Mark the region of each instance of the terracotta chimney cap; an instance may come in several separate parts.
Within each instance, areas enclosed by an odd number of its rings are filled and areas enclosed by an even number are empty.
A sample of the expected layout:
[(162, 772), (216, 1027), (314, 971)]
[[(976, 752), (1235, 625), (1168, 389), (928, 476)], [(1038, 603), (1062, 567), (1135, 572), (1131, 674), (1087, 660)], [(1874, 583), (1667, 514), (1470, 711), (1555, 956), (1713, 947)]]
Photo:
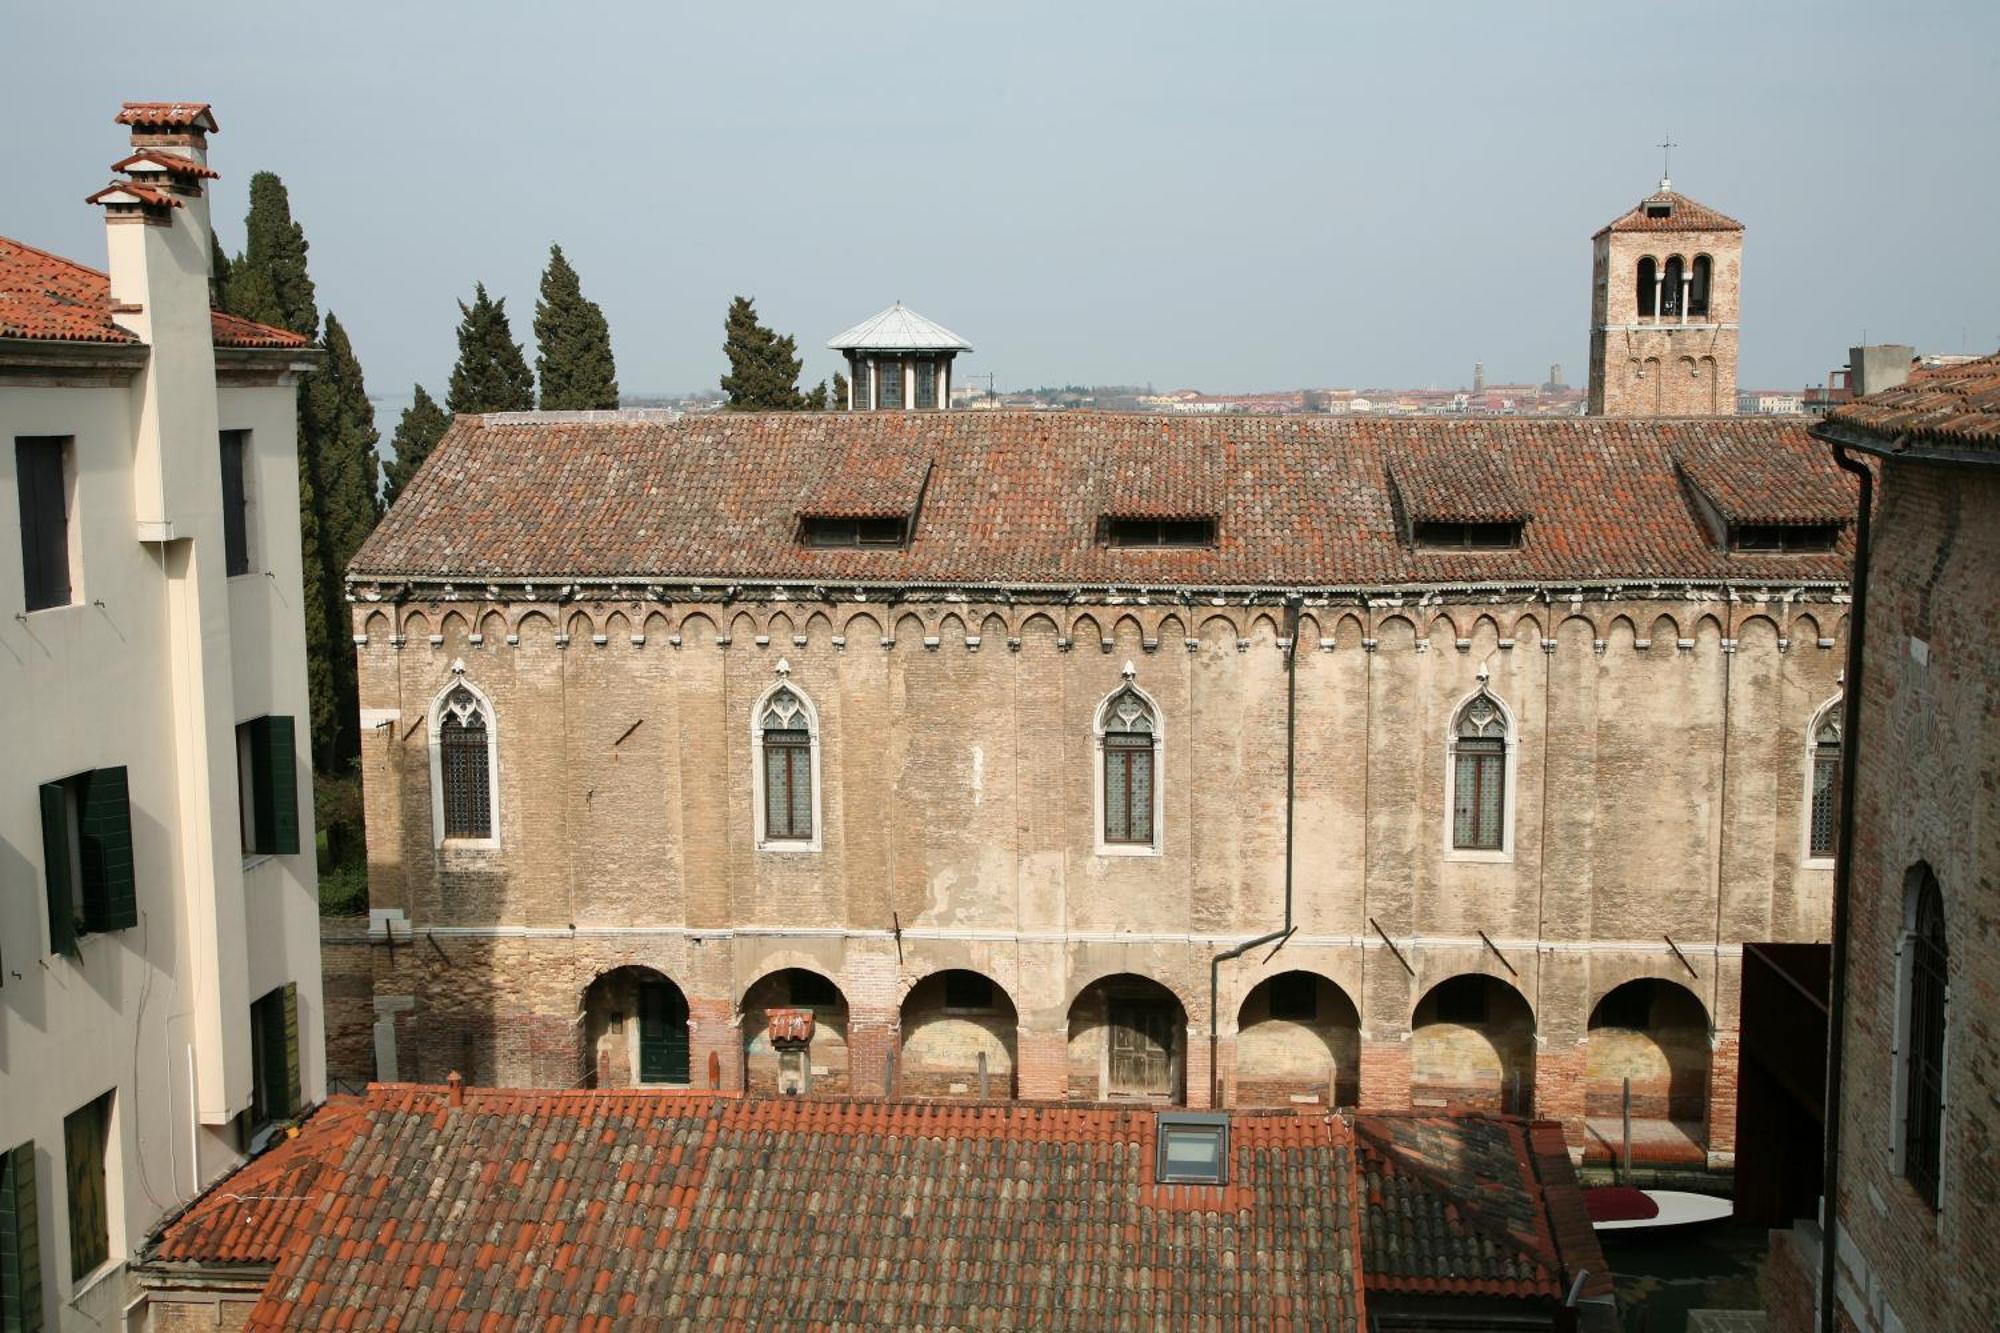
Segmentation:
[(209, 103), (186, 101), (123, 102), (114, 123), (141, 129), (164, 129), (214, 133), (220, 130)]
[(767, 1028), (769, 1039), (774, 1046), (804, 1046), (811, 1041), (815, 1025), (814, 1012), (811, 1008), (796, 1007), (792, 1008), (774, 1008), (767, 1011)]
[(162, 172), (170, 175), (207, 179), (219, 179), (219, 173), (180, 154), (147, 148), (129, 155), (111, 166), (112, 171), (151, 174)]
[(454, 1070), (448, 1074), (446, 1081), (448, 1104), (453, 1107), (462, 1107), (464, 1100), (463, 1086), (464, 1082), (462, 1075), (458, 1071)]

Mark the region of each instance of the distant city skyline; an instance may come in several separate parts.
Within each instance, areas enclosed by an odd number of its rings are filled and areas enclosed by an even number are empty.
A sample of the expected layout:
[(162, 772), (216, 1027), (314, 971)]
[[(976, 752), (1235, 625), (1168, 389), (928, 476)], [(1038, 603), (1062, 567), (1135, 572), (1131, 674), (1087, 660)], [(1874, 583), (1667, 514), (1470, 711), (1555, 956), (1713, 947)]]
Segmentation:
[(34, 122), (0, 147), (11, 190), (0, 232), (101, 267), (102, 219), (81, 202), (121, 151), (111, 116), (123, 98), (191, 96), (216, 105), (217, 231), (237, 250), (250, 174), (279, 172), (309, 239), (321, 307), (341, 315), (378, 398), (405, 400), (414, 380), (443, 395), (458, 309), (479, 280), (501, 296), (531, 357), (535, 289), (551, 241), (560, 242), (611, 322), (621, 384), (635, 394), (704, 390), (722, 373), (722, 316), (732, 294), (753, 295), (766, 322), (798, 339), (808, 386), (839, 368), (825, 338), (899, 298), (973, 342), (961, 374), (1010, 386), (1099, 382), (1236, 392), (1302, 387), (1464, 387), (1481, 360), (1489, 382), (1541, 383), (1552, 360), (1577, 384), (1586, 366), (1590, 234), (1652, 189), (1670, 131), (1675, 188), (1746, 222), (1741, 384), (1777, 388), (1817, 383), (1862, 336), (1956, 354), (2000, 345), (2000, 256), (1986, 239), (2000, 183), (1969, 166), (1961, 135), (2000, 122), (2000, 11), (1990, 4), (1705, 6), (1663, 17), (1657, 61), (1585, 4), (1449, 14), (1280, 6), (1174, 14), (1124, 5), (1013, 8), (1002, 15), (887, 5), (865, 23), (807, 7), (754, 21), (731, 6), (670, 13), (624, 4), (558, 17), (500, 5), (473, 24), (458, 10), (355, 4), (336, 22), (224, 0), (193, 23), (64, 59), (83, 36), (67, 6), (13, 6), (0, 19), (0, 68)]

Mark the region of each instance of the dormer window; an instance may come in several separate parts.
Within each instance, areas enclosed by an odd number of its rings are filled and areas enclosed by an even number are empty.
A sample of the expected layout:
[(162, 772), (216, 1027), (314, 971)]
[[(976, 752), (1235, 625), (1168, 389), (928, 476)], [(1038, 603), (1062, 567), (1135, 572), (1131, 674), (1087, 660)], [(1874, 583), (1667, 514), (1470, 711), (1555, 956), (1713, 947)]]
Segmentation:
[(1729, 525), (1729, 542), (1731, 550), (1760, 553), (1803, 553), (1832, 551), (1836, 545), (1842, 525), (1837, 523), (1781, 524), (1744, 523)]
[(1650, 198), (1643, 204), (1645, 216), (1652, 219), (1665, 219), (1671, 217), (1673, 210), (1672, 200), (1665, 198)]
[(1191, 548), (1212, 547), (1217, 544), (1217, 523), (1214, 517), (1154, 518), (1112, 516), (1103, 518), (1103, 544), (1114, 547), (1151, 548)]
[(1484, 522), (1433, 522), (1416, 522), (1413, 533), (1415, 543), (1419, 548), (1485, 550), (1518, 548), (1522, 543), (1523, 523), (1516, 521)]
[(899, 516), (859, 516), (809, 515), (802, 519), (801, 542), (808, 547), (899, 547), (905, 543), (905, 520)]
[(1174, 1112), (1157, 1115), (1156, 1183), (1222, 1185), (1228, 1183), (1229, 1121), (1227, 1114)]

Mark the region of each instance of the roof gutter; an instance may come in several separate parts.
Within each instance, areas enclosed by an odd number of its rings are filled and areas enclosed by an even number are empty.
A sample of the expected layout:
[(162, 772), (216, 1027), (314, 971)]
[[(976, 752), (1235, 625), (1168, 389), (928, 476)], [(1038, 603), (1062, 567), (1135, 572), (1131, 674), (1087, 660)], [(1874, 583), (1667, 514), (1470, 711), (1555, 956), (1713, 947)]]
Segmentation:
[(1209, 1004), (1209, 1044), (1210, 1108), (1221, 1108), (1222, 1084), (1216, 1058), (1219, 1044), (1218, 1027), (1219, 972), (1221, 963), (1233, 960), (1262, 944), (1276, 942), (1279, 948), (1297, 930), (1294, 921), (1294, 853), (1296, 766), (1296, 681), (1297, 637), (1302, 595), (1295, 592), (1285, 594), (1286, 620), (1285, 660), (1286, 680), (1286, 753), (1285, 842), (1283, 878), (1283, 927), (1245, 941), (1211, 958)]
[(1843, 448), (1879, 457), (1957, 466), (2000, 467), (2000, 449), (1984, 449), (1954, 446), (1931, 438), (1908, 434), (1887, 438), (1837, 421), (1827, 420), (1814, 426), (1809, 433), (1836, 447), (1837, 462)]

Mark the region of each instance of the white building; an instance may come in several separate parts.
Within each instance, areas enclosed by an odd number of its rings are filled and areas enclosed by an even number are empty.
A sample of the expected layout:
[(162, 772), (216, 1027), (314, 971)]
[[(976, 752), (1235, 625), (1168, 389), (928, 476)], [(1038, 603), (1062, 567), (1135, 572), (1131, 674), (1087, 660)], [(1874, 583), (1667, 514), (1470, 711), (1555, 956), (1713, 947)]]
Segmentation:
[(232, 1167), (265, 1129), (324, 1096), (324, 1054), (302, 612), (295, 384), (316, 355), (300, 336), (211, 312), (206, 137), (218, 127), (205, 104), (126, 104), (133, 152), (112, 168), (125, 175), (90, 199), (105, 210), (109, 274), (0, 237), (0, 812), (0, 1304), (13, 1328), (123, 1328), (126, 1261), (158, 1219)]

